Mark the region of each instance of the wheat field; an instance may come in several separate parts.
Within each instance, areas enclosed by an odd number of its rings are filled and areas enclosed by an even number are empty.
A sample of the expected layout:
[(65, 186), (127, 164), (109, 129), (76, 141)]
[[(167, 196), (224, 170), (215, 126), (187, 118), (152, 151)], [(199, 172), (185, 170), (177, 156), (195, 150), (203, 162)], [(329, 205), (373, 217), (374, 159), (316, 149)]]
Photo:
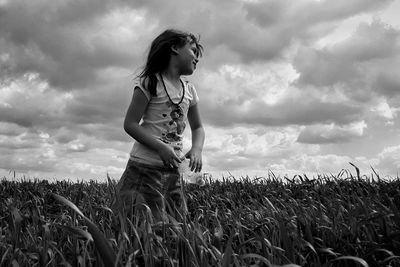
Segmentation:
[(182, 223), (154, 224), (149, 212), (141, 217), (128, 217), (111, 209), (110, 205), (115, 193), (115, 181), (110, 179), (104, 183), (93, 181), (84, 182), (33, 180), (24, 179), (16, 180), (3, 178), (0, 182), (0, 266), (246, 266), (400, 266), (400, 178), (384, 179), (377, 174), (362, 177), (357, 169), (356, 175), (344, 170), (335, 176), (320, 175), (311, 179), (304, 175), (291, 178), (282, 178), (269, 174), (267, 178), (222, 178), (218, 180), (209, 179), (204, 187), (188, 184), (183, 187), (188, 211)]

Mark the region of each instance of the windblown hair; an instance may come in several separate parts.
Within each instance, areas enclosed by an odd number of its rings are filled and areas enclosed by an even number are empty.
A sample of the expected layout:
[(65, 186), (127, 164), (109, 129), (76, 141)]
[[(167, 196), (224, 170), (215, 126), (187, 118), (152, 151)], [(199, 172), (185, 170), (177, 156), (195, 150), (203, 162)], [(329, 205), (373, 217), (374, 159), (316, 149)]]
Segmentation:
[(199, 38), (190, 33), (185, 32), (173, 29), (167, 29), (152, 41), (150, 48), (147, 58), (146, 64), (143, 70), (139, 75), (140, 78), (143, 78), (144, 87), (147, 88), (152, 96), (156, 96), (157, 80), (156, 74), (159, 73), (167, 68), (170, 60), (171, 54), (171, 47), (174, 46), (181, 47), (187, 44), (185, 43), (195, 44), (197, 49), (197, 56), (200, 57), (202, 56), (203, 48), (199, 42)]

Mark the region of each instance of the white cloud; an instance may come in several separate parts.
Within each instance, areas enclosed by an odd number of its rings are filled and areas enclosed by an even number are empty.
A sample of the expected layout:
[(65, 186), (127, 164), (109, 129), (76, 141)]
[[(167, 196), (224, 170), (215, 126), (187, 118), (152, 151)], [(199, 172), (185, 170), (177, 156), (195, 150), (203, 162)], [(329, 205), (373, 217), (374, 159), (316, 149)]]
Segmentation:
[(11, 82), (0, 88), (0, 96), (3, 101), (9, 105), (4, 106), (0, 106), (0, 120), (11, 123), (15, 123), (22, 126), (29, 127), (38, 124), (49, 124), (56, 122), (56, 118), (63, 116), (62, 111), (66, 104), (70, 98), (68, 94), (64, 93), (59, 93), (48, 86), (47, 82), (40, 79), (39, 75), (30, 73), (28, 73), (19, 79)]
[(399, 175), (400, 171), (400, 147), (399, 145), (397, 146), (393, 146), (384, 148), (382, 152), (378, 154), (378, 156), (379, 162), (378, 167), (383, 173), (387, 173), (393, 175), (393, 178), (397, 173), (397, 177)]
[(328, 173), (337, 174), (342, 168), (347, 168), (349, 160), (350, 162), (352, 158), (345, 156), (331, 155), (312, 155), (302, 154), (290, 158), (283, 161), (287, 169), (291, 170), (298, 170), (301, 172), (309, 173), (313, 173), (330, 174)]
[(295, 142), (299, 132), (299, 127), (263, 127), (261, 126), (249, 128), (245, 127), (225, 128), (217, 128), (210, 126), (206, 126), (207, 139), (204, 151), (206, 166), (212, 171), (222, 170), (224, 171), (245, 170), (249, 171), (262, 169), (266, 170), (272, 165), (281, 163), (283, 158), (287, 158), (302, 153), (316, 154), (319, 150), (318, 146), (305, 146)]
[(382, 99), (376, 106), (371, 108), (371, 111), (375, 112), (380, 116), (390, 121), (391, 120), (396, 116), (398, 110), (395, 109), (390, 107), (386, 100), (387, 99)]
[(341, 143), (345, 142), (349, 142), (353, 139), (363, 136), (364, 130), (367, 126), (364, 120), (347, 125), (336, 125), (332, 123), (327, 125), (313, 125), (305, 127), (301, 132), (297, 140), (297, 141), (301, 143), (318, 144)]

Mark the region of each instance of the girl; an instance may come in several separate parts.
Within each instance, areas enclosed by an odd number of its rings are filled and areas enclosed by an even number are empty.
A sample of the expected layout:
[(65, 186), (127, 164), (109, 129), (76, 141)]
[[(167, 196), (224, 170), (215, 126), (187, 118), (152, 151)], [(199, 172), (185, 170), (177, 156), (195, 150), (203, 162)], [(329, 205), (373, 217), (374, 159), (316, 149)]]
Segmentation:
[[(117, 186), (117, 191), (125, 207), (131, 211), (139, 196), (149, 206), (156, 221), (166, 221), (166, 210), (176, 218), (175, 208), (181, 206), (182, 196), (178, 167), (185, 158), (190, 159), (189, 165), (192, 171), (200, 172), (202, 168), (202, 152), (205, 136), (199, 113), (198, 97), (194, 86), (190, 83), (181, 79), (181, 75), (191, 75), (195, 70), (199, 58), (202, 54), (203, 48), (199, 41), (193, 34), (171, 29), (165, 31), (153, 40), (148, 55), (146, 65), (134, 82), (133, 96), (124, 121), (124, 130), (135, 139), (126, 168)], [(192, 131), (192, 145), (190, 150), (184, 155), (182, 141), (183, 133), (186, 127), (186, 117)]]

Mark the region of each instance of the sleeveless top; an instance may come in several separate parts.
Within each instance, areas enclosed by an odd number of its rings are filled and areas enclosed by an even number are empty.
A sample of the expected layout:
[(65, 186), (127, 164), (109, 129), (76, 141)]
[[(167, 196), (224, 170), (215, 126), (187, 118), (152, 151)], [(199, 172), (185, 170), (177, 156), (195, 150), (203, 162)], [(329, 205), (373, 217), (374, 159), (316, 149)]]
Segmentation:
[[(185, 93), (184, 97), (178, 107), (171, 102), (169, 96), (174, 103), (179, 103), (182, 97), (183, 92), (182, 88), (176, 88), (165, 78), (163, 78), (168, 95), (165, 91), (160, 75), (157, 75), (157, 86), (156, 90), (157, 96), (152, 96), (148, 90), (144, 88), (143, 79), (136, 78), (134, 82), (133, 88), (139, 88), (145, 95), (149, 101), (148, 105), (141, 120), (140, 125), (151, 135), (172, 147), (175, 151), (178, 157), (183, 157), (183, 134), (186, 127), (188, 109), (199, 101), (195, 87), (190, 83), (184, 80)], [(130, 155), (130, 159), (137, 162), (155, 166), (163, 166), (163, 162), (156, 152), (135, 140)]]

